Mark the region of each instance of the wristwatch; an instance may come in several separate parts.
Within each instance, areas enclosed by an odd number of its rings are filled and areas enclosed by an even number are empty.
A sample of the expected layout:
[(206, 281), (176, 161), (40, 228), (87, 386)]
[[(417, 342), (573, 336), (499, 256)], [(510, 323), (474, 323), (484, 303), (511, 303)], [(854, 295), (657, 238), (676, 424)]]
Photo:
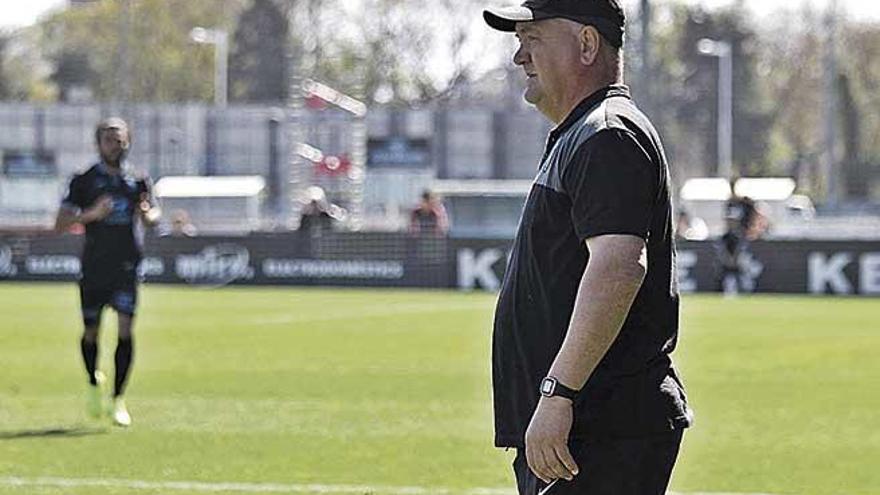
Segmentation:
[(555, 377), (547, 376), (542, 381), (540, 387), (540, 392), (543, 397), (550, 397), (559, 396), (573, 401), (579, 391), (568, 387), (558, 381)]

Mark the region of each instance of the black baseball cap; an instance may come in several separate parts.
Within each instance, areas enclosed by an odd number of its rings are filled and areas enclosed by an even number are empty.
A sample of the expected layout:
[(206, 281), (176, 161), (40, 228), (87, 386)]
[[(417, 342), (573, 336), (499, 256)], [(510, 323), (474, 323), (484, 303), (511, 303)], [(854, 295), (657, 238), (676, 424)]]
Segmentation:
[(528, 22), (554, 18), (564, 18), (581, 24), (594, 26), (604, 38), (610, 42), (615, 48), (620, 48), (623, 44), (625, 21), (625, 13), (618, 0), (527, 0), (520, 6), (494, 7), (485, 9), (482, 15), (490, 27), (501, 31), (510, 32), (515, 31), (515, 25), (519, 22)]

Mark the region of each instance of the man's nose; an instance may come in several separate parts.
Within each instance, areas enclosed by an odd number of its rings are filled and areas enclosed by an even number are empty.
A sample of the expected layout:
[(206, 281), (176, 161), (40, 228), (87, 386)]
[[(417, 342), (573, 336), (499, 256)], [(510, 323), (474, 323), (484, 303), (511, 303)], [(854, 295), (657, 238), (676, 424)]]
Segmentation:
[(513, 61), (515, 65), (521, 65), (525, 64), (528, 59), (527, 53), (524, 47), (521, 45), (515, 52), (513, 57)]

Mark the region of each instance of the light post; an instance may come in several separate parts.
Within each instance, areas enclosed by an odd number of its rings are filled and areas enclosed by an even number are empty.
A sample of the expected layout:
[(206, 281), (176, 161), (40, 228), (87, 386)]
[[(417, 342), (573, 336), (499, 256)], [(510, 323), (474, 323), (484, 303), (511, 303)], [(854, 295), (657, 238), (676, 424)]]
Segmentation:
[(717, 144), (718, 152), (718, 175), (728, 179), (732, 179), (732, 142), (733, 120), (733, 71), (732, 48), (729, 42), (703, 38), (698, 43), (697, 49), (701, 55), (718, 57), (719, 74), (718, 79), (718, 118), (717, 122), (718, 140)]
[(825, 123), (824, 134), (825, 147), (822, 158), (822, 175), (826, 192), (825, 200), (828, 205), (833, 207), (838, 205), (837, 160), (837, 120), (839, 103), (838, 98), (837, 76), (838, 72), (837, 40), (839, 36), (837, 24), (838, 0), (831, 0), (828, 4), (825, 22), (825, 39), (824, 88), (824, 119)]
[(226, 31), (217, 29), (211, 29), (200, 27), (194, 27), (190, 33), (190, 38), (195, 42), (201, 44), (209, 44), (214, 45), (215, 51), (214, 101), (216, 106), (221, 107), (225, 107), (227, 103), (228, 67), (228, 36)]

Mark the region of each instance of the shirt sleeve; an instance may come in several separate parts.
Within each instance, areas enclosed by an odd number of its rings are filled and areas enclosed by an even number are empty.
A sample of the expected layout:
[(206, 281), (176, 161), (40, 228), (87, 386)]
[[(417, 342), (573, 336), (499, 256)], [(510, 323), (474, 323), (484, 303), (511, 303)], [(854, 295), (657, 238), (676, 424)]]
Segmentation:
[(136, 186), (138, 198), (138, 202), (142, 198), (149, 202), (150, 205), (156, 205), (155, 197), (153, 191), (153, 184), (151, 178), (148, 176), (144, 176), (136, 181)]
[(576, 234), (582, 241), (599, 235), (616, 234), (634, 235), (647, 240), (650, 235), (651, 222), (658, 185), (658, 170), (633, 134), (625, 130), (610, 129), (601, 131), (582, 145), (562, 174), (562, 183), (572, 202), (571, 215)]
[(85, 204), (84, 190), (83, 189), (81, 176), (75, 175), (68, 184), (67, 190), (62, 200), (62, 207), (73, 209), (85, 209), (88, 205)]

